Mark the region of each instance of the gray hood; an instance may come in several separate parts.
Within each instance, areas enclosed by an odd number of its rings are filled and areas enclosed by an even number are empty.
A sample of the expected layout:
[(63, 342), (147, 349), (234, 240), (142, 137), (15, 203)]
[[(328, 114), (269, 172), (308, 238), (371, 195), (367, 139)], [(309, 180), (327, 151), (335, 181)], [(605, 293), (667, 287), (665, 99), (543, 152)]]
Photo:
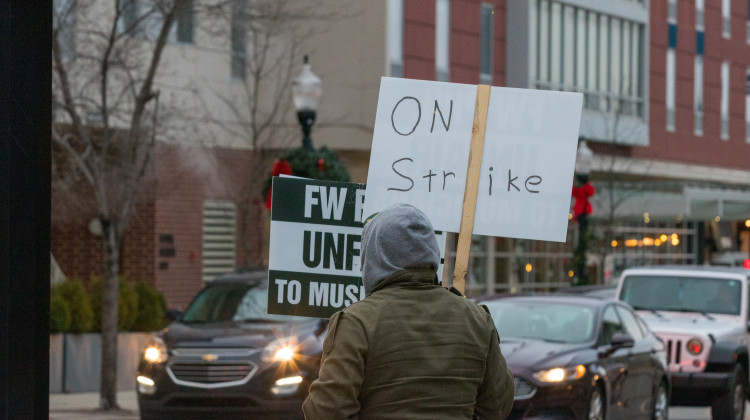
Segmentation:
[(365, 291), (368, 295), (380, 281), (400, 271), (410, 268), (430, 268), (437, 271), (440, 260), (439, 248), (432, 224), (421, 210), (409, 204), (395, 204), (385, 209), (366, 222), (363, 232), (361, 245), (362, 275)]

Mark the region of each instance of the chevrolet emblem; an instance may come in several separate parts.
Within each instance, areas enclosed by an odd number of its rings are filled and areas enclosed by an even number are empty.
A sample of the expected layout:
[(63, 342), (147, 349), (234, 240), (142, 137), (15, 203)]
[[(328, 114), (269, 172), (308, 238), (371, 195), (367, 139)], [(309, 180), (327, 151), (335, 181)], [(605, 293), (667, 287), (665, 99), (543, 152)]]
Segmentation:
[(218, 359), (218, 356), (214, 354), (206, 354), (202, 356), (202, 359), (207, 362), (212, 362)]

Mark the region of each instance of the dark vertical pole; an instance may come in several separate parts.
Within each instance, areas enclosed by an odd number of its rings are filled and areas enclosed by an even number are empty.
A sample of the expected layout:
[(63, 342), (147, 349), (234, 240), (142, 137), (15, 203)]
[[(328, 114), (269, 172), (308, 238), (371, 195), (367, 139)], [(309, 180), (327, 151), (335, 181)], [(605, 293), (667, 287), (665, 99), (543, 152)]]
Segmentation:
[(52, 3), (23, 0), (3, 0), (0, 4), (0, 419), (40, 419), (49, 417), (49, 349), (50, 187), (51, 53)]
[(580, 254), (581, 261), (576, 274), (578, 281), (577, 285), (585, 285), (589, 284), (588, 278), (587, 267), (586, 254), (588, 247), (588, 213), (583, 213), (578, 215), (579, 233), (579, 238), (578, 251)]

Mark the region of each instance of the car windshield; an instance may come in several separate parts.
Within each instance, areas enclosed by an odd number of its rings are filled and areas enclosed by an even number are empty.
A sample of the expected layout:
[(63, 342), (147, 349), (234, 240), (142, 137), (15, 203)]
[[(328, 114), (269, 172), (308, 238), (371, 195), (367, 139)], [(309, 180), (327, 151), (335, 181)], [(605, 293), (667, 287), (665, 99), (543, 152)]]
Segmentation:
[(509, 338), (537, 339), (545, 341), (565, 343), (579, 343), (588, 341), (593, 338), (595, 311), (591, 308), (561, 303), (507, 300), (499, 300), (488, 302), (481, 302), (487, 305), (489, 309), (502, 340)]
[(620, 298), (635, 308), (642, 310), (694, 312), (740, 315), (741, 283), (735, 279), (670, 276), (631, 275), (626, 277), (623, 282)]
[(296, 317), (285, 315), (267, 314), (267, 288), (265, 284), (227, 283), (217, 283), (204, 288), (196, 297), (184, 313), (182, 321), (188, 323), (203, 323), (227, 321), (248, 322), (292, 322)]

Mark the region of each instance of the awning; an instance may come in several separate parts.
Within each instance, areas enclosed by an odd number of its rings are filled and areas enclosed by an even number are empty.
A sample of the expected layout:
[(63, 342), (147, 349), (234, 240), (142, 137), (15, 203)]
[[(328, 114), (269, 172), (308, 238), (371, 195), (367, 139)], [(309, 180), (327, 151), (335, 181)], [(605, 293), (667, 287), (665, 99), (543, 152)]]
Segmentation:
[(615, 187), (611, 191), (598, 185), (596, 195), (591, 199), (594, 209), (593, 218), (608, 218), (610, 211), (614, 210), (614, 218), (643, 218), (647, 213), (650, 220), (674, 220), (678, 218), (688, 221), (700, 221), (711, 220), (718, 216), (724, 221), (750, 219), (750, 190), (710, 187), (683, 186), (681, 190), (674, 191), (667, 188), (653, 189), (645, 185), (641, 188), (625, 187)]

